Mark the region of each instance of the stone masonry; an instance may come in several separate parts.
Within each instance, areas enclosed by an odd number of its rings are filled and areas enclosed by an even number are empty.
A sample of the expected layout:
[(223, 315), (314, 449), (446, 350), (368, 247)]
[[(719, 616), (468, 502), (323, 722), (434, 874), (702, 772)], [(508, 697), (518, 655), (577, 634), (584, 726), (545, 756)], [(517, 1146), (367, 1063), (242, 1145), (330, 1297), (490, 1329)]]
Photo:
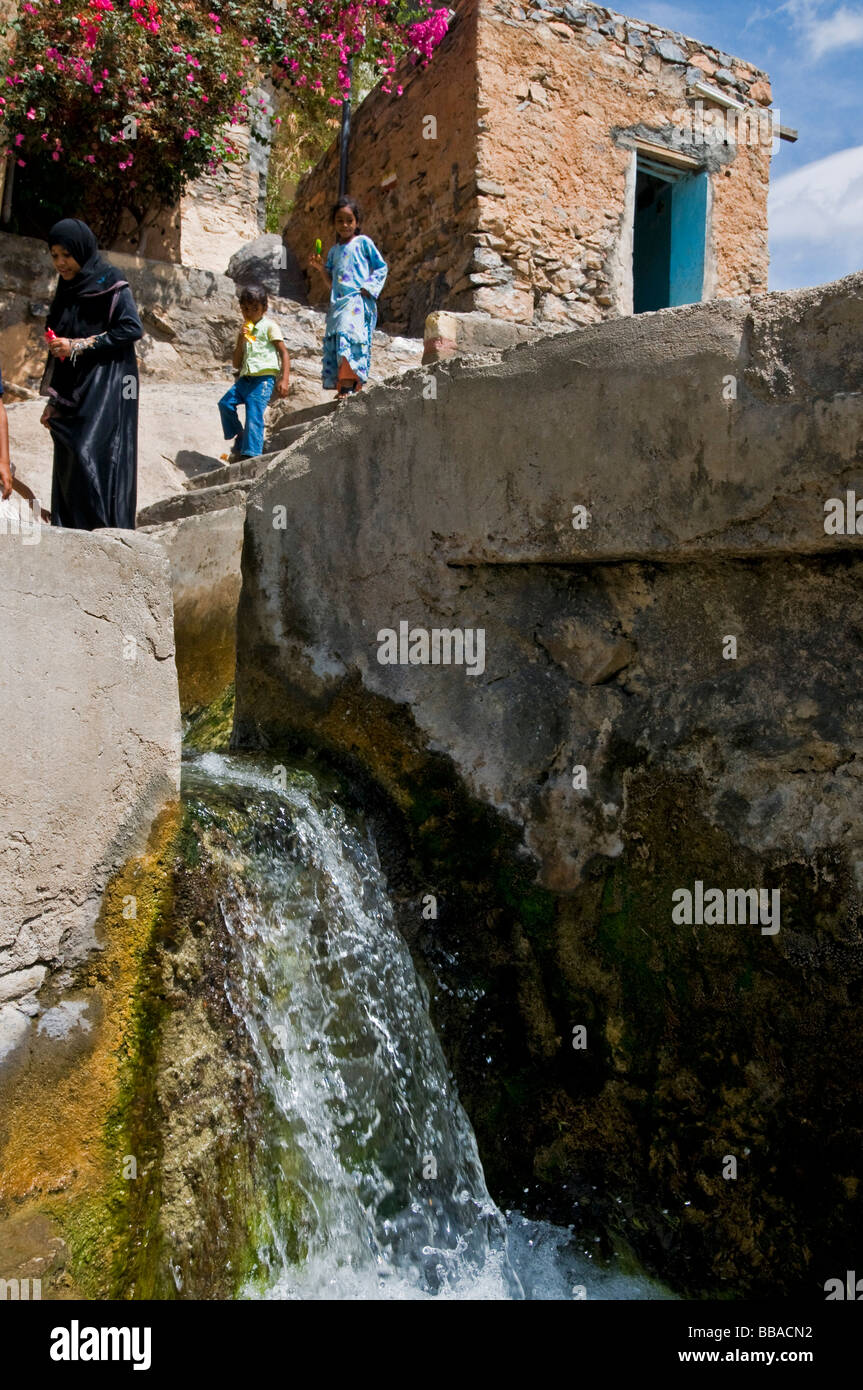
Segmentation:
[[(767, 193), (772, 142), (771, 91), (766, 74), (738, 59), (681, 35), (590, 4), (555, 6), (544, 0), (520, 7), (509, 0), (462, 0), (448, 36), (427, 69), (405, 68), (400, 75), (402, 97), (375, 91), (361, 106), (353, 122), (349, 187), (366, 211), (365, 227), (392, 266), (381, 304), (382, 320), (416, 333), (431, 310), (483, 311), (497, 317), (541, 325), (589, 323), (633, 311), (631, 262), (636, 160), (639, 153), (709, 173), (709, 197), (703, 299), (763, 293), (767, 280)], [(284, 236), (303, 264), (316, 236), (328, 236), (329, 205), (335, 190), (338, 153), (335, 145), (302, 183)], [(721, 99), (702, 94), (697, 83), (720, 95)]]

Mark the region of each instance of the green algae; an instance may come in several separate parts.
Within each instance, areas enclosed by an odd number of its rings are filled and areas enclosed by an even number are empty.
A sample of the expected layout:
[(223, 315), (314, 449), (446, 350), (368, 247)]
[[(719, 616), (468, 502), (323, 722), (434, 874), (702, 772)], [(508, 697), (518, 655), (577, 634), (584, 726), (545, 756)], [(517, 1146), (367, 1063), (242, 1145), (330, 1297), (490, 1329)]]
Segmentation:
[(232, 682), (209, 704), (189, 711), (184, 718), (184, 747), (189, 751), (203, 752), (208, 751), (225, 752), (229, 749), (234, 716), (235, 688)]
[(88, 1024), (63, 1041), (36, 1033), (26, 1063), (7, 1085), (3, 1107), (7, 1131), (2, 1154), (3, 1204), (25, 1202), (54, 1222), (67, 1250), (65, 1280), (81, 1298), (107, 1298), (114, 1294), (117, 1264), (125, 1259), (130, 1207), (130, 1187), (123, 1177), (124, 1157), (129, 1154), (136, 1099), (149, 1071), (153, 1026), (147, 1006), (147, 981), (153, 943), (171, 899), (170, 865), (179, 813), (173, 803), (155, 820), (145, 853), (134, 856), (113, 876), (106, 889), (95, 930), (103, 948), (79, 966), (61, 996), (50, 981), (43, 991), (43, 1005), (73, 998), (85, 1005)]

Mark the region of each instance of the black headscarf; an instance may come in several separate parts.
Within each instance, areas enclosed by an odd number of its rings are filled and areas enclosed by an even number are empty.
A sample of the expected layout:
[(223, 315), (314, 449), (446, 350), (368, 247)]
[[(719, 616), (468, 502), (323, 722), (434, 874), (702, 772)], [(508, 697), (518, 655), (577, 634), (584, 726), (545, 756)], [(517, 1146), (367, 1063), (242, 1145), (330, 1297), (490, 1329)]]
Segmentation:
[(60, 336), (67, 337), (88, 336), (92, 331), (94, 297), (107, 293), (117, 285), (126, 283), (119, 272), (100, 256), (96, 237), (87, 224), (78, 219), (62, 219), (51, 228), (46, 239), (49, 246), (61, 245), (71, 254), (82, 268), (69, 282), (59, 277), (47, 318), (47, 326)]

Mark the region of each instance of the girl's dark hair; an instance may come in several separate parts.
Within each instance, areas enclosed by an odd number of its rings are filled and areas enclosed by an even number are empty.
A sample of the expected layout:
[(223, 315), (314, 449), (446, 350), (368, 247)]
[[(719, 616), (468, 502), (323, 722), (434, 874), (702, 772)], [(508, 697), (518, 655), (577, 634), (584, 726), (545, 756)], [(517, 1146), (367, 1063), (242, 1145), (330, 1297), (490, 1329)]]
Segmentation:
[(266, 309), (268, 305), (268, 294), (264, 287), (258, 284), (249, 284), (240, 286), (238, 294), (238, 299), (240, 304), (249, 303), (261, 308)]
[(360, 208), (357, 202), (353, 199), (347, 196), (341, 196), (332, 207), (331, 214), (331, 222), (334, 222), (336, 215), (341, 209), (346, 208), (352, 212), (356, 220), (358, 228), (361, 226), (362, 216)]

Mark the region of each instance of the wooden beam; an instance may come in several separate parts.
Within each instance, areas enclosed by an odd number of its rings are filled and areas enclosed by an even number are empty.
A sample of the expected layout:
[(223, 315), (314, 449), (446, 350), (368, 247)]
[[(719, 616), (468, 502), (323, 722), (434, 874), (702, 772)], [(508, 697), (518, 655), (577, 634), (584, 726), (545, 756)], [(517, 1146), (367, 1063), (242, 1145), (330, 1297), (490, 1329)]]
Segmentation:
[(703, 166), (698, 159), (658, 143), (636, 138), (634, 144), (637, 151), (661, 162), (689, 170), (700, 170)]

